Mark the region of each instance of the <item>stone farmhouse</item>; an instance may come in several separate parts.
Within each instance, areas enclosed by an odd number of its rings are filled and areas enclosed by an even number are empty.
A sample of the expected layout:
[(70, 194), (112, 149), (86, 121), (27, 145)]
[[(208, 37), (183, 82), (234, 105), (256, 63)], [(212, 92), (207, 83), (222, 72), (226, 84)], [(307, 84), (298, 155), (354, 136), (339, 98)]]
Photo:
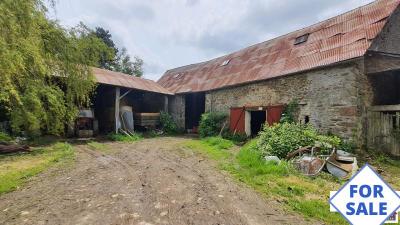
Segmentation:
[(181, 127), (190, 130), (195, 130), (199, 123), (201, 114), (205, 112), (223, 112), (230, 115), (230, 128), (232, 132), (254, 135), (259, 131), (262, 124), (267, 123), (272, 124), (279, 121), (284, 106), (294, 100), (299, 102), (298, 122), (310, 123), (322, 132), (335, 134), (354, 141), (362, 147), (378, 148), (395, 156), (400, 156), (400, 0), (378, 0), (372, 3), (297, 31), (246, 48), (212, 60), (169, 70), (163, 76), (157, 83), (175, 95), (168, 95), (168, 110)]

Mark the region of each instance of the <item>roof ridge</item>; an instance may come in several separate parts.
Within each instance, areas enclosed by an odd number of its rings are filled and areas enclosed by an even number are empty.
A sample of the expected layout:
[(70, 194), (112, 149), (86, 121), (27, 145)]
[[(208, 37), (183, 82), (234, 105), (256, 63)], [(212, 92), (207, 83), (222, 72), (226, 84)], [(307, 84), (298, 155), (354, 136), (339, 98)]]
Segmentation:
[(93, 68), (101, 70), (106, 71), (120, 75), (135, 79), (139, 79), (155, 82), (154, 80), (149, 79), (142, 77), (138, 77), (134, 75), (130, 75), (125, 73), (120, 72), (107, 69), (104, 68), (92, 67)]
[[(126, 74), (124, 73), (96, 67), (91, 67), (98, 83), (106, 84), (110, 85), (123, 87), (142, 90), (147, 91), (158, 93), (169, 94), (173, 94), (173, 93), (153, 80), (148, 79)], [(115, 76), (120, 76), (120, 79), (116, 79), (119, 77), (111, 78), (106, 77)], [(121, 80), (127, 82), (125, 83), (121, 83)], [(96, 70), (101, 72), (96, 74)]]

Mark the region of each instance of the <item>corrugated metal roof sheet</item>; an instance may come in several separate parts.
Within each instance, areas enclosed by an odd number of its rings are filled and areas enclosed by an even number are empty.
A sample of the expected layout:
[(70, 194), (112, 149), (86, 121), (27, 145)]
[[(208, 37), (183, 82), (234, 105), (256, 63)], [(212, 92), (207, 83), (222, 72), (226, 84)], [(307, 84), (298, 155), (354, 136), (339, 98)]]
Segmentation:
[[(303, 71), (363, 56), (366, 52), (375, 38), (383, 28), (388, 18), (399, 5), (400, 0), (378, 0), (372, 3), (343, 14), (308, 27), (271, 40), (261, 43), (213, 60), (170, 70), (165, 73), (158, 83), (174, 93), (195, 92), (206, 91), (249, 82), (268, 79)], [(295, 38), (306, 34), (310, 34), (306, 43), (294, 45)], [(231, 60), (227, 66), (220, 66), (225, 60)]]
[(98, 83), (121, 87), (146, 91), (157, 93), (172, 95), (172, 93), (154, 81), (142, 78), (140, 78), (121, 73), (97, 68), (92, 68), (95, 77)]

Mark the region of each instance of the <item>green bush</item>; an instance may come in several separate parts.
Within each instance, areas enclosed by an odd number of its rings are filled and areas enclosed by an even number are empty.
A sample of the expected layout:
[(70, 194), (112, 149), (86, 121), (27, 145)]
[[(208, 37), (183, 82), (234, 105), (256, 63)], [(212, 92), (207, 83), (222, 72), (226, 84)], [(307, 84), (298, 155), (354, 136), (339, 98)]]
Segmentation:
[(142, 139), (143, 138), (141, 134), (135, 133), (133, 135), (127, 136), (129, 135), (120, 134), (110, 133), (108, 136), (109, 139), (113, 141), (128, 142), (134, 142)]
[(220, 137), (208, 137), (203, 140), (203, 142), (207, 143), (208, 145), (216, 147), (218, 149), (229, 149), (234, 146), (233, 145), (232, 141), (226, 140)]
[(351, 141), (342, 141), (338, 147), (339, 150), (341, 150), (351, 153), (355, 153), (355, 152), (357, 148), (357, 146), (355, 142)]
[(167, 134), (176, 134), (178, 131), (178, 127), (176, 123), (173, 119), (171, 115), (165, 112), (161, 112), (160, 115), (160, 121), (162, 128), (163, 131)]
[(326, 136), (318, 134), (315, 128), (309, 125), (305, 125), (292, 123), (283, 123), (272, 126), (265, 126), (263, 130), (260, 133), (260, 137), (257, 146), (259, 150), (264, 155), (272, 155), (277, 156), (281, 158), (285, 158), (289, 152), (293, 151), (301, 147), (309, 146), (313, 146), (317, 145), (326, 151), (332, 147), (336, 147), (340, 144), (341, 140), (334, 136)]
[(205, 113), (201, 116), (201, 120), (199, 126), (199, 133), (202, 138), (207, 137), (214, 136), (218, 136), (227, 118), (227, 115), (223, 113), (216, 112), (213, 112), (209, 113)]
[(298, 113), (299, 105), (297, 100), (293, 100), (286, 106), (282, 114), (280, 121), (282, 123), (292, 123), (296, 122), (296, 114)]
[(7, 134), (3, 132), (0, 132), (0, 142), (11, 142), (13, 139)]

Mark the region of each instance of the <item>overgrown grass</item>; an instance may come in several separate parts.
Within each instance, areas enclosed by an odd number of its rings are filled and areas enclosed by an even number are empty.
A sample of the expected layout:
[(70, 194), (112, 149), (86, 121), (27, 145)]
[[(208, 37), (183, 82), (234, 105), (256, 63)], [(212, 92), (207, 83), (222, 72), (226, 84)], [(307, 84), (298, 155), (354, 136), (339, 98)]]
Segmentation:
[(368, 153), (372, 159), (367, 160), (363, 159), (371, 165), (377, 168), (379, 168), (383, 171), (381, 175), (382, 175), (385, 180), (396, 190), (400, 190), (400, 160), (395, 160), (393, 159), (389, 156), (383, 153), (380, 153), (376, 151), (374, 152), (370, 152)]
[[(230, 147), (227, 146), (233, 146), (233, 142), (219, 138), (215, 137), (217, 138), (209, 138), (201, 140), (202, 141), (197, 140), (193, 140), (187, 141), (183, 146), (189, 149), (205, 155), (214, 160), (222, 161), (227, 160), (232, 157), (232, 153), (231, 153), (225, 150)], [(219, 148), (222, 146), (224, 148)]]
[(225, 150), (230, 148), (233, 147), (233, 142), (229, 140), (224, 139), (220, 137), (210, 137), (202, 140), (203, 142), (208, 144), (209, 145), (217, 148), (218, 149), (223, 149)]
[(144, 138), (143, 137), (142, 135), (138, 133), (134, 133), (134, 134), (129, 136), (127, 135), (119, 134), (115, 134), (113, 133), (108, 135), (108, 138), (113, 141), (126, 142), (135, 142), (140, 140)]
[(220, 148), (219, 144), (214, 144), (215, 141), (206, 140), (194, 140), (188, 141), (185, 146), (209, 156), (210, 158), (218, 161), (222, 169), (228, 172), (239, 181), (243, 182), (264, 195), (269, 198), (275, 199), (282, 203), (285, 207), (301, 214), (306, 217), (320, 220), (327, 224), (347, 224), (345, 220), (338, 214), (329, 212), (329, 205), (328, 201), (330, 191), (334, 190), (338, 190), (341, 184), (329, 176), (312, 179), (301, 175), (288, 163), (283, 161), (281, 163), (267, 162), (264, 160), (259, 152), (254, 150), (257, 144), (257, 140), (253, 140), (246, 144), (235, 156), (231, 151), (225, 150), (228, 148)]
[(93, 141), (92, 141), (87, 144), (89, 147), (90, 148), (93, 150), (94, 150), (102, 152), (108, 152), (109, 150), (109, 149), (105, 144)]
[(30, 153), (21, 154), (5, 155), (0, 156), (0, 194), (4, 193), (9, 192), (16, 189), (22, 185), (29, 178), (36, 175), (41, 172), (54, 165), (59, 163), (63, 163), (72, 162), (75, 156), (75, 153), (72, 146), (66, 143), (58, 143), (49, 147), (37, 149)]

